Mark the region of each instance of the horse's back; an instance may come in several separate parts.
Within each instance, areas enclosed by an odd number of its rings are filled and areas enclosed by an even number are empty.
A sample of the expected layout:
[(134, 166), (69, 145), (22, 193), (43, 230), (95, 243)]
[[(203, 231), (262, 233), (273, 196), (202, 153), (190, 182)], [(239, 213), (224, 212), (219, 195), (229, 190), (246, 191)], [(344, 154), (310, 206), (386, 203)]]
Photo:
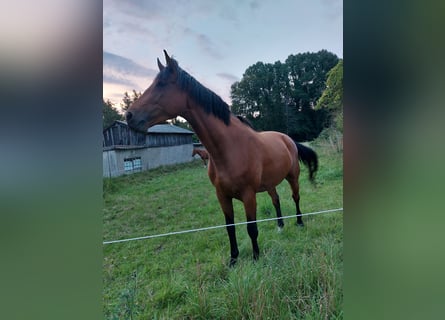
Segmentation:
[(293, 160), (297, 155), (297, 148), (293, 140), (288, 136), (282, 133), (274, 131), (265, 131), (258, 133), (264, 147), (264, 152), (272, 154), (276, 158), (282, 156), (284, 157), (286, 154)]

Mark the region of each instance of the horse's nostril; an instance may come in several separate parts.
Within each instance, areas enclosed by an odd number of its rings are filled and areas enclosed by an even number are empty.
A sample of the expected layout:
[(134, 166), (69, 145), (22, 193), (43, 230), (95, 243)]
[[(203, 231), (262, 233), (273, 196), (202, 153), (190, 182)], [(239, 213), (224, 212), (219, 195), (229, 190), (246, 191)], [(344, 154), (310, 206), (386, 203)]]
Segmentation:
[(131, 120), (132, 116), (132, 113), (128, 111), (126, 113), (126, 118), (127, 122)]

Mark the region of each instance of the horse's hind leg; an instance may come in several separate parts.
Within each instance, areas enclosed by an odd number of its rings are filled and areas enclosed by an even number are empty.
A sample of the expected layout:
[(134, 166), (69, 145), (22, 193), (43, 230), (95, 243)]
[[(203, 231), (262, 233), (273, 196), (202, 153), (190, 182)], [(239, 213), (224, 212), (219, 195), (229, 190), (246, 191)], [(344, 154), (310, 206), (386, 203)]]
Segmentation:
[(282, 215), (281, 210), (279, 196), (276, 190), (276, 188), (272, 188), (274, 189), (268, 190), (268, 194), (269, 194), (272, 200), (272, 202), (275, 208), (277, 217), (277, 224), (280, 229), (280, 230), (284, 227), (284, 223), (282, 218), (281, 220)]
[(297, 216), (297, 225), (303, 227), (304, 225), (302, 218), (302, 215), (299, 204), (300, 200), (299, 190), (298, 175), (298, 174), (295, 176), (290, 176), (286, 178), (290, 185), (292, 192), (292, 196), (296, 206)]

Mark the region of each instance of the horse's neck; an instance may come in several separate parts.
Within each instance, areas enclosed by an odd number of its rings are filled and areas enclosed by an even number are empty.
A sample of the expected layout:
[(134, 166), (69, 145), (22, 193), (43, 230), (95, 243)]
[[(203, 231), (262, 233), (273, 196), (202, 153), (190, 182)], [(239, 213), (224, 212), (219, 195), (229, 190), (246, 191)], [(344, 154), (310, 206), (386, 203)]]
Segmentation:
[[(228, 126), (221, 120), (210, 114), (205, 113), (201, 107), (193, 104), (183, 116), (190, 124), (210, 155), (216, 159), (223, 159), (225, 154), (227, 153), (227, 149), (230, 144), (231, 137), (228, 133)], [(232, 116), (231, 121), (235, 120)]]

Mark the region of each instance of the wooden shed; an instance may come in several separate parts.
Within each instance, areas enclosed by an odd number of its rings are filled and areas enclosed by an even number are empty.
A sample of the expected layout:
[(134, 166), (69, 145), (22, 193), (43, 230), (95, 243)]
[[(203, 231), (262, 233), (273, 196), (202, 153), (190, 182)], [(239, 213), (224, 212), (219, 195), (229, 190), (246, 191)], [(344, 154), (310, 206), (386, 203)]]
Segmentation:
[(145, 146), (146, 135), (143, 133), (135, 131), (129, 128), (126, 122), (117, 120), (103, 131), (103, 147), (126, 146)]
[(193, 160), (192, 155), (193, 145), (192, 138), (193, 132), (173, 125), (168, 124), (156, 125), (148, 129), (146, 133), (137, 132), (129, 128), (126, 122), (122, 121), (115, 121), (112, 125), (106, 128), (103, 132), (103, 177), (113, 177), (121, 175), (155, 168), (160, 166), (188, 162)]

